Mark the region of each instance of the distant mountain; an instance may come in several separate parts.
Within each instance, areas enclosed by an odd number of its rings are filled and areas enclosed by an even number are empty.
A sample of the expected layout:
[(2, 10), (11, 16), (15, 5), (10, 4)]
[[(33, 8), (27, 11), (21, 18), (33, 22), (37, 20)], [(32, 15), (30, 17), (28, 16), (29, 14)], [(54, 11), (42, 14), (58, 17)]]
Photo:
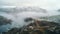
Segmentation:
[(60, 23), (60, 15), (56, 15), (56, 16), (44, 17), (39, 18), (42, 19), (49, 20), (55, 22)]
[(46, 10), (38, 7), (16, 7), (12, 8), (0, 8), (0, 12), (5, 12), (10, 13), (14, 13), (17, 12), (15, 13), (19, 12), (30, 11), (42, 12), (46, 13)]

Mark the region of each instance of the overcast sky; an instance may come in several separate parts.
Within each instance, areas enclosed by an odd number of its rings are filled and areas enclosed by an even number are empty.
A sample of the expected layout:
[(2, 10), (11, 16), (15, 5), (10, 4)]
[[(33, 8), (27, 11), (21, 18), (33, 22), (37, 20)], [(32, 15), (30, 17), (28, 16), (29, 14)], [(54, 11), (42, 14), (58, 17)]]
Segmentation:
[(0, 0), (0, 6), (35, 6), (47, 9), (53, 8), (52, 9), (60, 8), (60, 0)]

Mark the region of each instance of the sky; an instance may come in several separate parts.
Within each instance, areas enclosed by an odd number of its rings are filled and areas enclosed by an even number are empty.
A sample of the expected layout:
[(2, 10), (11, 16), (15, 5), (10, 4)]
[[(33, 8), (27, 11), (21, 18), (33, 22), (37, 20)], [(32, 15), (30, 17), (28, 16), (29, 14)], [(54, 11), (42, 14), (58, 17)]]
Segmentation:
[(46, 9), (56, 9), (60, 8), (60, 0), (0, 0), (0, 6), (33, 6), (40, 7)]

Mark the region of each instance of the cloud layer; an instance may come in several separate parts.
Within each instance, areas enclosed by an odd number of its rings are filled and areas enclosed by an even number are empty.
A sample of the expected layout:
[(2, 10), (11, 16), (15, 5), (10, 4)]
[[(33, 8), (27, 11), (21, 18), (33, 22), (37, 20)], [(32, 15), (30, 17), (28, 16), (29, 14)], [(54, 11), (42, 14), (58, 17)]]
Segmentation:
[(60, 8), (60, 0), (0, 0), (0, 6), (3, 6), (1, 5), (6, 6), (35, 6), (40, 7), (46, 9), (52, 9), (50, 8), (55, 9), (56, 9)]

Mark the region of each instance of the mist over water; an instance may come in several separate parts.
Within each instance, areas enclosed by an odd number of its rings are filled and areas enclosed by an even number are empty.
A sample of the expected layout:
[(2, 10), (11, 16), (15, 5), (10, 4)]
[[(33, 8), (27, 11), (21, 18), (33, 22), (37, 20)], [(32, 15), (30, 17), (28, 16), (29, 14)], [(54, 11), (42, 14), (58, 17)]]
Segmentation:
[[(0, 12), (0, 15), (12, 20), (12, 24), (11, 25), (9, 24), (0, 26), (0, 32), (4, 32), (10, 30), (12, 28), (17, 27), (18, 28), (23, 26), (29, 24), (29, 23), (24, 22), (24, 19), (28, 17), (36, 18), (41, 17), (47, 17), (45, 16), (49, 17), (48, 16), (60, 15), (60, 13), (56, 11), (49, 11), (49, 10), (45, 12), (47, 13), (45, 13), (42, 11), (36, 12), (38, 11), (20, 11), (19, 9), (15, 8), (16, 10), (11, 9), (13, 8), (9, 9), (11, 8), (7, 9), (3, 9), (5, 10), (2, 9)], [(31, 10), (34, 9), (35, 10), (33, 7)], [(29, 10), (28, 7), (27, 10)], [(0, 9), (1, 9), (1, 8), (0, 7)], [(37, 8), (36, 7), (36, 9), (37, 9)], [(23, 10), (24, 10), (24, 9), (23, 8)], [(2, 12), (2, 10), (3, 10), (3, 11)]]

